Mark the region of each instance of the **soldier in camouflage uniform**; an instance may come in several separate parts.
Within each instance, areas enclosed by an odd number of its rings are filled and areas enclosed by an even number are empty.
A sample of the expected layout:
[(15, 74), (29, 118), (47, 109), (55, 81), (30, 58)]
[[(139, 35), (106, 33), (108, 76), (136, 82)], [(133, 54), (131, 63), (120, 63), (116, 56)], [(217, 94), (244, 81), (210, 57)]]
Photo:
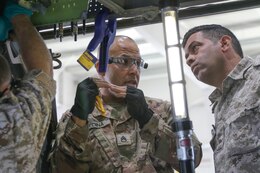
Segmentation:
[[(119, 173), (173, 173), (175, 169), (179, 169), (176, 153), (176, 137), (169, 126), (165, 122), (170, 121), (171, 113), (171, 106), (169, 102), (151, 98), (144, 97), (143, 92), (137, 88), (139, 82), (140, 72), (143, 63), (139, 53), (139, 49), (135, 42), (130, 38), (125, 36), (117, 36), (114, 41), (109, 50), (110, 60), (107, 71), (104, 75), (100, 74), (100, 79), (92, 78), (87, 78), (78, 85), (74, 104), (71, 110), (65, 113), (60, 121), (57, 130), (57, 138), (53, 147), (53, 151), (50, 155), (53, 173), (69, 173), (73, 172), (78, 173), (106, 173), (110, 172)], [(193, 140), (195, 147), (196, 160), (194, 165), (198, 166), (201, 160), (202, 155), (201, 150), (201, 144), (193, 134)], [(100, 105), (95, 107), (95, 98), (98, 94), (102, 97), (105, 111), (100, 111)]]
[(51, 57), (47, 48), (39, 34), (30, 21), (29, 15), (32, 13), (16, 4), (10, 4), (5, 8), (3, 16), (0, 16), (0, 24), (1, 40), (6, 39), (7, 35), (8, 34), (2, 31), (8, 31), (12, 25), (16, 38), (20, 47), (23, 62), (28, 72), (21, 81), (14, 86), (11, 86), (11, 71), (9, 65), (3, 56), (0, 55), (0, 132), (0, 173), (31, 173), (35, 172), (36, 164), (42, 148), (51, 118), (51, 102), (55, 94), (55, 82), (52, 78), (52, 72)]
[(209, 97), (213, 105), (212, 109), (215, 116), (215, 125), (213, 131), (213, 137), (211, 144), (214, 154), (215, 167), (216, 173), (260, 173), (260, 109), (260, 56), (253, 59), (247, 56), (243, 57), (243, 53), (239, 42), (232, 32), (225, 28), (219, 25), (203, 25), (194, 28), (187, 32), (184, 38), (183, 45), (185, 52), (186, 62), (190, 67), (197, 79), (205, 83), (217, 87)]

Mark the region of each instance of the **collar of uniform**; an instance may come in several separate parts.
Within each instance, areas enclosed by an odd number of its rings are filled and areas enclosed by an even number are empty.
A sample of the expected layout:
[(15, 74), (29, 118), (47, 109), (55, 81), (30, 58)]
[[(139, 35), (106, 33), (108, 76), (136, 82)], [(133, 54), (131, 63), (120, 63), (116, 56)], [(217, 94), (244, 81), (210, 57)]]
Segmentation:
[(218, 98), (222, 95), (222, 93), (218, 88), (216, 89), (209, 95), (209, 100), (211, 101), (212, 105), (217, 99)]
[(253, 66), (259, 66), (260, 64), (260, 55), (259, 55), (255, 58), (254, 58), (253, 62)]
[(260, 64), (260, 56), (254, 60), (248, 56), (243, 57), (241, 60), (237, 65), (229, 74), (225, 80), (223, 82), (223, 92), (221, 90), (217, 89), (214, 90), (209, 96), (209, 100), (213, 103), (224, 93), (225, 94), (231, 87), (235, 82), (235, 81), (239, 80), (244, 79), (245, 75), (247, 71), (252, 65), (255, 66), (259, 66)]
[(260, 65), (260, 59), (259, 57), (257, 61), (253, 59), (248, 56), (245, 56), (245, 57), (241, 59), (241, 60), (236, 66), (230, 73), (228, 76), (229, 77), (235, 80), (243, 79), (247, 70), (253, 65), (254, 66)]

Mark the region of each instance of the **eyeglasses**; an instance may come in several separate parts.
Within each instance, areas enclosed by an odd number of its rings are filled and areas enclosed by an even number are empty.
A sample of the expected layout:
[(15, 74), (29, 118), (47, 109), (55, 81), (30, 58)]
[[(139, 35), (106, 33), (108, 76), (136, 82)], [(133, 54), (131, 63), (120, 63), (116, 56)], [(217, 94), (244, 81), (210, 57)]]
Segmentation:
[(3, 95), (4, 97), (5, 91), (6, 93), (9, 89), (9, 87), (6, 88), (2, 91), (0, 93), (0, 99)]
[(132, 67), (133, 64), (137, 66), (137, 67), (139, 70), (141, 66), (143, 68), (146, 69), (148, 68), (148, 64), (144, 62), (144, 60), (140, 58), (141, 59), (136, 59), (128, 57), (110, 57), (109, 60), (109, 64), (115, 63), (116, 64), (121, 68), (126, 69)]

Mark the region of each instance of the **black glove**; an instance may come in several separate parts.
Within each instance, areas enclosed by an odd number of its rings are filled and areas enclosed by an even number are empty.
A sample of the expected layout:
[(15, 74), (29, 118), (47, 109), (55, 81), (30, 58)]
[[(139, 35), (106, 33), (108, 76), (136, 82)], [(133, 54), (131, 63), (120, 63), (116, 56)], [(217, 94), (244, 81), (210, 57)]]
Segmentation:
[(149, 109), (143, 94), (142, 90), (136, 88), (131, 86), (127, 86), (126, 100), (127, 104), (127, 109), (129, 113), (132, 117), (138, 121), (140, 128), (141, 128), (149, 121), (153, 114), (153, 111)]
[(88, 78), (79, 83), (77, 87), (76, 96), (74, 101), (74, 105), (72, 107), (70, 111), (73, 115), (83, 120), (87, 120), (88, 115), (94, 110), (96, 99), (96, 97), (99, 93), (97, 85), (95, 84), (91, 78)]

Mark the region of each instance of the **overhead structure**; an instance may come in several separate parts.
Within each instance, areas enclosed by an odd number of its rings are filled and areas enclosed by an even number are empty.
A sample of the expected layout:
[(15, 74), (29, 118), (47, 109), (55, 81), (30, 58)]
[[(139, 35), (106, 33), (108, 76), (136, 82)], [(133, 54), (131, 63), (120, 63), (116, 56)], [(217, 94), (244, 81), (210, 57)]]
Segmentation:
[[(41, 13), (35, 14), (32, 17), (33, 21), (42, 35), (44, 39), (51, 39), (55, 37), (64, 36), (69, 36), (77, 34), (82, 34), (94, 32), (94, 22), (96, 14), (105, 6), (107, 8), (111, 10), (117, 19), (117, 24), (118, 28), (125, 28), (162, 22), (159, 4), (159, 0), (140, 0), (136, 1), (132, 0), (63, 0), (18, 0), (21, 2), (42, 2), (45, 6), (40, 8)], [(179, 19), (183, 19), (208, 15), (239, 10), (252, 8), (260, 6), (260, 0), (179, 0)], [(58, 26), (62, 22), (62, 30), (60, 31)], [(46, 10), (44, 14), (44, 9)], [(47, 10), (44, 8), (47, 7)]]

